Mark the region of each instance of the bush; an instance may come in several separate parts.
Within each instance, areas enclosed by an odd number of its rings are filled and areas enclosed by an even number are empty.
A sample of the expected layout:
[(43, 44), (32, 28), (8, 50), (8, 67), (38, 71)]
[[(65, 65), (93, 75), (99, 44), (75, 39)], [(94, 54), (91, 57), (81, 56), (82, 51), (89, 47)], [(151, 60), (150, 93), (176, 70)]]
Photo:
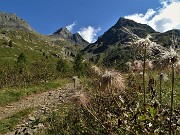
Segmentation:
[(57, 63), (56, 67), (57, 71), (61, 73), (61, 76), (66, 76), (71, 74), (72, 72), (72, 63), (70, 61), (63, 59), (59, 59), (57, 62)]
[(89, 75), (90, 67), (90, 63), (85, 61), (83, 58), (84, 57), (80, 54), (77, 54), (75, 58), (73, 67), (75, 75), (80, 76), (78, 77), (84, 76), (88, 76)]

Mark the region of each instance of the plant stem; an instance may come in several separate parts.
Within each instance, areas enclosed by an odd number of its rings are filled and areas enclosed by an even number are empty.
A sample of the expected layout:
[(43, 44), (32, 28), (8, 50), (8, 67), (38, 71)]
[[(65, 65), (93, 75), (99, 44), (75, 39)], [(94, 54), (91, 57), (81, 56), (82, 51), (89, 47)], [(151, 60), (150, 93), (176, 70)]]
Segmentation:
[(145, 82), (145, 74), (146, 60), (146, 45), (145, 44), (144, 48), (145, 46), (144, 51), (143, 66), (143, 85), (144, 99), (144, 110), (145, 108), (146, 99), (146, 95)]
[(171, 135), (171, 129), (172, 119), (173, 105), (173, 100), (174, 86), (174, 77), (175, 79), (174, 74), (174, 65), (173, 62), (171, 67), (172, 69), (172, 78), (171, 82), (172, 80), (171, 93), (171, 101), (170, 112), (170, 116), (169, 129), (169, 135)]
[(100, 120), (94, 115), (90, 109), (87, 109), (89, 108), (83, 105), (84, 107), (95, 119), (96, 120), (100, 123), (103, 128), (106, 129), (106, 128)]
[(160, 100), (159, 98), (160, 102), (160, 107), (162, 103), (162, 81), (163, 75), (161, 73), (159, 78), (160, 80)]

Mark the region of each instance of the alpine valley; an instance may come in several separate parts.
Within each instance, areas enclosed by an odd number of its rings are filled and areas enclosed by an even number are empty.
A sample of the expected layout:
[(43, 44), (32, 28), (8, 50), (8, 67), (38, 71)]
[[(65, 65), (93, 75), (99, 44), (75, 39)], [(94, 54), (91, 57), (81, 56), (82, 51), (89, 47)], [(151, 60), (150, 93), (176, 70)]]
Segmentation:
[[(89, 43), (84, 39), (81, 32), (77, 33), (71, 33), (67, 27), (60, 28), (49, 35), (42, 34), (36, 31), (23, 19), (12, 13), (8, 13), (0, 12), (0, 135), (101, 135), (180, 135), (180, 82), (180, 30), (176, 29), (170, 30), (163, 33), (158, 32), (149, 26), (145, 24), (138, 23), (134, 21), (120, 17), (116, 24), (110, 28), (93, 43)], [(60, 12), (62, 7), (59, 8)]]

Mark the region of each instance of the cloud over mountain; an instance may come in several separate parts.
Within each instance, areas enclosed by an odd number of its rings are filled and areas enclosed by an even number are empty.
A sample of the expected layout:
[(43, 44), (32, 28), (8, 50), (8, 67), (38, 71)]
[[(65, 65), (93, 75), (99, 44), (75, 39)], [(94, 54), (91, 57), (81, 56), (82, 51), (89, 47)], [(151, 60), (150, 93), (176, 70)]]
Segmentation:
[(77, 23), (76, 21), (71, 24), (65, 27), (68, 29), (68, 30), (72, 32), (74, 26), (78, 24)]
[(135, 13), (135, 14), (125, 16), (125, 18), (133, 20), (137, 22), (147, 24), (149, 25), (156, 30), (160, 32), (164, 32), (170, 30), (174, 28), (175, 29), (180, 29), (180, 0), (161, 0), (160, 3), (161, 3), (161, 7), (155, 10), (153, 9), (148, 9), (146, 13), (144, 14)]
[(96, 28), (95, 28), (91, 26), (89, 26), (81, 28), (78, 32), (82, 37), (82, 38), (90, 43), (92, 43), (96, 41), (96, 39), (95, 39), (97, 35), (97, 33), (102, 29), (100, 27)]

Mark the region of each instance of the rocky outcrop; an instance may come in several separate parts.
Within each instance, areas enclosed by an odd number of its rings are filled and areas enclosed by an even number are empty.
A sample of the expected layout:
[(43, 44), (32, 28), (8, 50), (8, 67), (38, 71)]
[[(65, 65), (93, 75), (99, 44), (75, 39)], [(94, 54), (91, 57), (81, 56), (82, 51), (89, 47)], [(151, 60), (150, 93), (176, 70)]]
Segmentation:
[(28, 24), (26, 21), (20, 18), (16, 15), (15, 14), (7, 13), (0, 12), (0, 28), (12, 30), (17, 30), (30, 31), (32, 32), (33, 30)]

